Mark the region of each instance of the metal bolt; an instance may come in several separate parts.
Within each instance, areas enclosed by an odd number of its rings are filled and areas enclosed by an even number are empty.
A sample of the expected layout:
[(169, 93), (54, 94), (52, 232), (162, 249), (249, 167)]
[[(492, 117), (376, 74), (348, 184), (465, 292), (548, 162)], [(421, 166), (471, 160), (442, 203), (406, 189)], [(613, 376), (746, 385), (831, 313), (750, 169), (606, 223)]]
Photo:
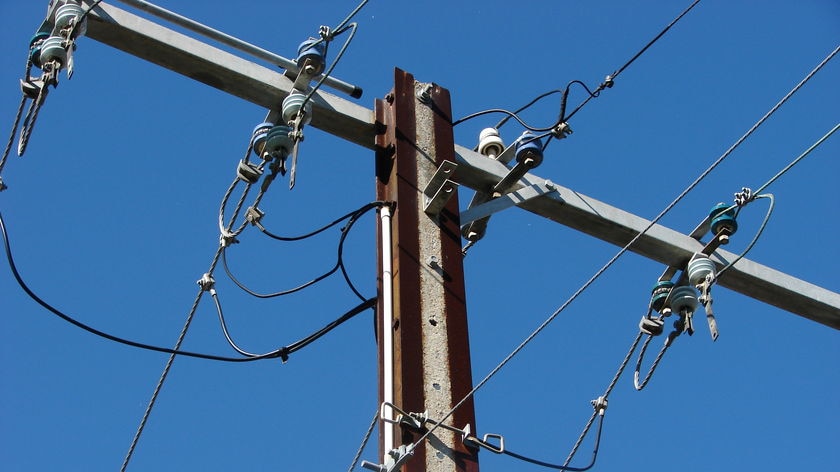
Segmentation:
[(546, 180), (545, 183), (545, 187), (549, 190), (556, 190), (556, 185), (551, 181), (550, 180)]
[(427, 264), (432, 267), (439, 267), (439, 261), (437, 257), (435, 256), (429, 256), (427, 259)]
[(431, 103), (431, 95), (434, 85), (430, 83), (422, 86), (421, 90), (416, 94), (417, 99), (422, 103)]

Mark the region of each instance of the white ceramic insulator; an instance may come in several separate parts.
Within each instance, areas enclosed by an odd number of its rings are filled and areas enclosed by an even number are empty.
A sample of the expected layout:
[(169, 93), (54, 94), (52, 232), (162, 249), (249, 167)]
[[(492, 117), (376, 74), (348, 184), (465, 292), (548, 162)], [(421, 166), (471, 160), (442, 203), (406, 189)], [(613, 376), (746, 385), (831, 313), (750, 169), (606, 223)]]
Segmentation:
[(480, 132), (478, 150), (480, 154), (494, 158), (502, 153), (504, 149), (504, 144), (501, 138), (500, 138), (498, 130), (494, 128), (485, 128)]

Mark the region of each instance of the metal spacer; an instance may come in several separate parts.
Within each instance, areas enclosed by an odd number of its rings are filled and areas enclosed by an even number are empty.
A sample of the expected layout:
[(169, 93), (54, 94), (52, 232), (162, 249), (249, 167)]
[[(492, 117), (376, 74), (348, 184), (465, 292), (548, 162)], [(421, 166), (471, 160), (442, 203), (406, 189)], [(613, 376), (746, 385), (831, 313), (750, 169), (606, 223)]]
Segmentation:
[(564, 139), (569, 135), (573, 134), (573, 131), (566, 121), (562, 123), (560, 123), (552, 129), (552, 134), (555, 138), (560, 139)]
[(247, 222), (251, 224), (256, 226), (260, 226), (260, 222), (265, 213), (257, 207), (248, 207), (245, 218)]
[(239, 242), (236, 238), (234, 234), (230, 233), (220, 235), (220, 245), (224, 248), (228, 247)]
[(202, 291), (210, 291), (214, 289), (215, 281), (210, 273), (204, 273), (201, 278), (196, 283), (201, 287)]
[(600, 396), (590, 402), (597, 413), (601, 416), (603, 416), (607, 408), (608, 404), (607, 398), (604, 396)]

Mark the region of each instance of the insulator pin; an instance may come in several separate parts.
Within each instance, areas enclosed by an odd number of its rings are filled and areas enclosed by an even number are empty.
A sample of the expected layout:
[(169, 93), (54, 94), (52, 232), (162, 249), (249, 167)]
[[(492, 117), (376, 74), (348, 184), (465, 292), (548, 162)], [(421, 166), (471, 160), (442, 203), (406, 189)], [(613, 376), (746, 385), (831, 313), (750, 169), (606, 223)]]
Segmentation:
[(720, 203), (711, 208), (709, 213), (711, 230), (714, 235), (718, 235), (722, 230), (727, 229), (731, 235), (737, 231), (738, 226), (735, 217), (735, 208), (730, 208), (730, 205), (724, 203)]
[(536, 135), (529, 131), (525, 131), (520, 137), (516, 145), (516, 158), (517, 162), (524, 162), (530, 158), (533, 162), (533, 167), (540, 165), (543, 159), (542, 143), (540, 139), (536, 137)]
[(485, 128), (480, 133), (479, 137), (478, 152), (483, 155), (494, 158), (500, 155), (504, 149), (504, 145), (497, 129), (495, 128)]

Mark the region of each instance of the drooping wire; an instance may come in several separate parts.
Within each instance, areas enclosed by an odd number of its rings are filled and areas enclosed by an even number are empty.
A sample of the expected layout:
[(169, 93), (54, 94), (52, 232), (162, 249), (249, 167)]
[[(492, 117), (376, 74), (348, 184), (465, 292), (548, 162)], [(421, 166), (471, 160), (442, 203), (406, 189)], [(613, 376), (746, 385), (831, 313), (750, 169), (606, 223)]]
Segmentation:
[[(298, 292), (323, 280), (341, 270), (352, 291), (360, 298), (365, 299), (350, 281), (344, 268), (343, 256), (344, 244), (350, 231), (360, 217), (372, 209), (377, 207), (378, 203), (370, 203), (357, 210), (346, 215), (317, 230), (302, 236), (288, 238), (270, 234), (274, 239), (293, 241), (310, 237), (320, 233), (344, 220), (348, 220), (347, 226), (343, 227), (339, 239), (336, 262), (334, 266), (320, 275), (302, 284), (292, 288), (272, 293), (259, 293), (248, 287), (235, 276), (229, 266), (226, 256), (226, 248), (222, 253), (222, 260), (224, 269), (229, 278), (241, 289), (254, 297), (263, 299), (279, 297)], [(269, 232), (260, 226), (262, 231), (268, 234)]]
[[(562, 465), (535, 459), (512, 451), (507, 448), (501, 451), (501, 453), (522, 461), (539, 466), (552, 469), (570, 472), (584, 472), (591, 469), (595, 465), (600, 445), (604, 419), (603, 415), (598, 416), (596, 411), (591, 417), (584, 429), (585, 433), (582, 434), (577, 444), (579, 444), (582, 439), (591, 427), (595, 419), (599, 416), (598, 427), (595, 440), (592, 459), (589, 464), (583, 467), (574, 467), (568, 466), (569, 459)], [(574, 452), (570, 456), (574, 457)], [(577, 447), (572, 450), (576, 451)]]
[(25, 282), (19, 272), (11, 250), (9, 238), (2, 214), (0, 214), (0, 233), (3, 239), (6, 258), (13, 276), (20, 287), (31, 299), (48, 311), (65, 321), (92, 334), (110, 341), (136, 348), (157, 352), (216, 361), (235, 362), (249, 361), (252, 359), (233, 358), (171, 349), (125, 339), (102, 331), (85, 324), (66, 314), (48, 303), (38, 296)]
[(416, 446), (436, 431), (439, 426), (450, 417), (479, 390), (485, 385), (535, 338), (622, 256), (644, 235), (654, 226), (691, 191), (751, 135), (760, 126), (794, 94), (818, 72), (840, 50), (840, 45), (822, 61), (801, 81), (764, 115), (740, 138), (718, 158), (652, 220), (648, 224), (645, 228), (636, 235), (579, 288), (556, 310), (480, 381), (442, 417), (439, 424), (435, 425), (423, 434), (411, 449), (412, 452)]
[[(700, 0), (695, 0), (639, 51), (628, 61), (617, 70), (611, 74), (593, 91), (581, 81), (577, 80), (572, 81), (563, 89), (558, 89), (543, 93), (515, 111), (511, 112), (506, 110), (498, 109), (487, 110), (471, 114), (452, 122), (453, 126), (477, 117), (492, 113), (502, 113), (508, 115), (498, 122), (494, 128), (498, 129), (512, 117), (524, 127), (532, 131), (539, 132), (550, 131), (571, 118), (591, 100), (598, 97), (603, 90), (612, 87), (616, 78), (655, 43), (693, 8), (698, 4)], [(543, 128), (531, 127), (519, 118), (518, 114), (544, 98), (553, 94), (562, 92), (561, 109), (558, 119), (552, 126)], [(587, 93), (587, 98), (568, 115), (565, 114), (567, 100), (572, 84), (578, 84), (584, 87)]]
[(220, 301), (217, 293), (215, 289), (211, 289), (210, 292), (215, 304), (223, 333), (229, 345), (240, 354), (248, 358), (272, 358), (279, 357), (285, 362), (289, 355), (305, 347), (342, 324), (365, 310), (374, 306), (377, 300), (376, 297), (363, 300), (363, 302), (337, 319), (331, 322), (319, 330), (304, 338), (281, 348), (261, 354), (257, 354), (249, 352), (241, 348), (233, 339), (229, 332)]

